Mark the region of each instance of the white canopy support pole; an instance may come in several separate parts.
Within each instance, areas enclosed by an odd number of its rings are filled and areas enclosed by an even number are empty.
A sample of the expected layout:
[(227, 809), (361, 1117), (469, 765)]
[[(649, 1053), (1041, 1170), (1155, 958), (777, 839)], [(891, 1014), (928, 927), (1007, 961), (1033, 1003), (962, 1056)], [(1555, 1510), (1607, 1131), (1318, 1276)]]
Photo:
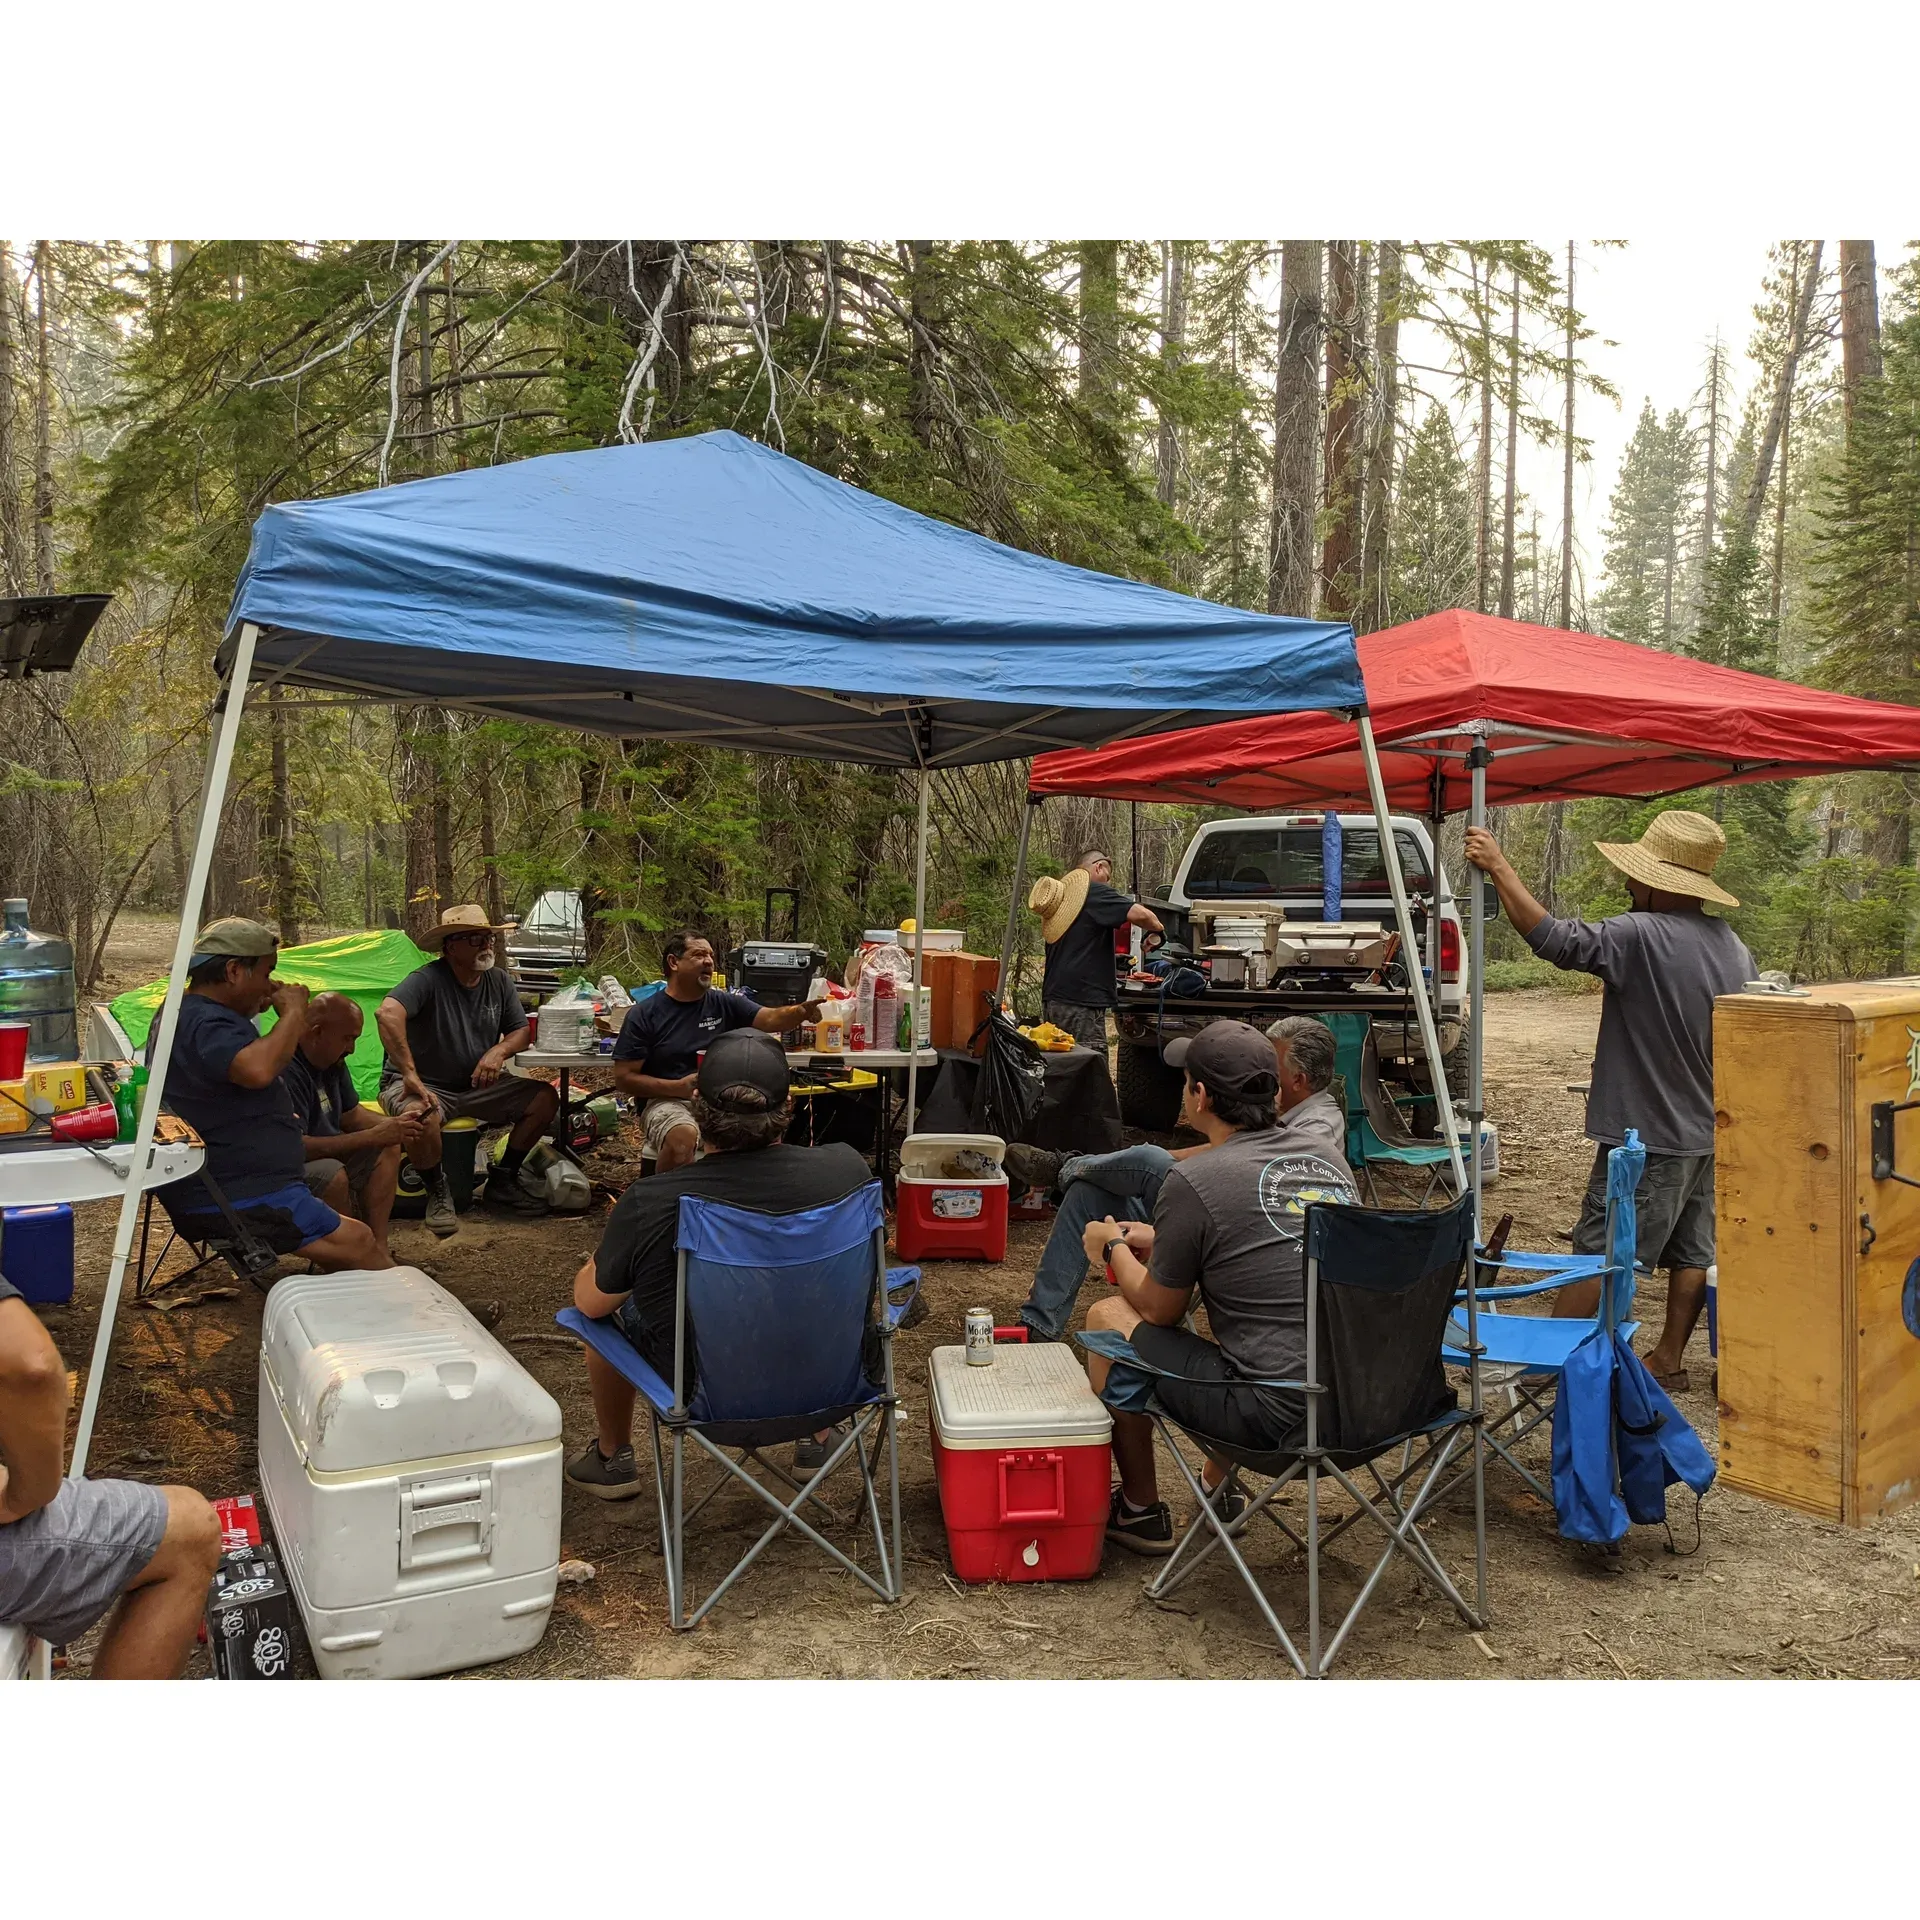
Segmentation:
[[(1474, 1203), (1475, 1244), (1484, 1244), (1481, 1124), (1484, 1113), (1484, 1040), (1485, 882), (1478, 870), (1468, 867), (1472, 885), (1469, 958), (1470, 972), (1469, 1076), (1467, 1108), (1470, 1131), (1470, 1158)], [(1471, 784), (1470, 825), (1485, 827), (1487, 767), (1492, 757), (1484, 740), (1477, 740), (1468, 757)]]
[(1405, 882), (1393, 837), (1384, 784), (1369, 715), (1363, 709), (1358, 716), (1358, 732), (1381, 849), (1383, 866), (1391, 890), (1406, 972), (1432, 1082), (1439, 1125), (1448, 1150), (1456, 1194), (1467, 1190), (1468, 1179), (1448, 1092), (1443, 1058), (1412, 920)]
[(1018, 917), (1023, 905), (1024, 882), (1032, 825), (1041, 803), (1040, 797), (1029, 792), (1023, 807), (1006, 929), (1000, 954), (1000, 970), (997, 997), (1001, 1004), (1011, 1006), (1012, 968), (1018, 925)]
[(97, 1413), (132, 1240), (150, 1168), (152, 1148), (189, 965), (198, 928), (257, 640), (257, 628), (249, 622), (241, 627), (234, 658), (222, 696), (203, 783), (199, 820), (165, 998), (157, 1015), (147, 1087), (131, 1152), (127, 1191), (123, 1195), (68, 1477), (83, 1478)]
[(926, 904), (925, 899), (930, 775), (924, 763), (918, 772), (913, 964), (907, 1104), (907, 1135), (914, 1133), (917, 1116), (917, 1070), (918, 1054), (924, 1042), (920, 1017), (920, 987), (922, 982)]

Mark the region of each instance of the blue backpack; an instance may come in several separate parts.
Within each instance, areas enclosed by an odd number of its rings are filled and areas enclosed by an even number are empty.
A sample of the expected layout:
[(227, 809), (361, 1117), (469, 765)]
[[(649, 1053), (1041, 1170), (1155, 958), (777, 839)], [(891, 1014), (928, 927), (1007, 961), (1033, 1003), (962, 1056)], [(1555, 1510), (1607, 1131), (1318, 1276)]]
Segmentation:
[(1625, 1339), (1598, 1327), (1574, 1349), (1562, 1370), (1552, 1420), (1552, 1486), (1561, 1535), (1579, 1541), (1610, 1543), (1622, 1539), (1629, 1525), (1666, 1522), (1666, 1488), (1680, 1481), (1702, 1499), (1714, 1481), (1716, 1469), (1699, 1439)]

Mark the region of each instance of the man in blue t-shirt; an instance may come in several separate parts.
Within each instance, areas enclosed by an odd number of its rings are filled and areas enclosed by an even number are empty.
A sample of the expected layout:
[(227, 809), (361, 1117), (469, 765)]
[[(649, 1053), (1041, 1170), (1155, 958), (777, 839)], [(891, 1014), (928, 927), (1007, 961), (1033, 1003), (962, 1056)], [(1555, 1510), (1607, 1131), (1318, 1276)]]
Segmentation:
[(749, 1027), (768, 1033), (786, 1032), (819, 1017), (819, 1002), (767, 1009), (745, 994), (712, 988), (715, 953), (706, 935), (687, 928), (670, 934), (663, 945), (664, 989), (638, 1002), (626, 1015), (613, 1051), (615, 1091), (638, 1101), (645, 1146), (654, 1156), (657, 1173), (692, 1163), (699, 1146), (699, 1129), (688, 1103), (695, 1090), (699, 1057), (718, 1034)]
[[(199, 1134), (205, 1146), (205, 1168), (234, 1212), (274, 1253), (299, 1253), (325, 1270), (386, 1269), (393, 1264), (363, 1221), (342, 1217), (308, 1190), (302, 1126), (282, 1074), (307, 1029), (308, 988), (273, 978), (279, 943), (271, 928), (244, 919), (227, 917), (202, 929), (196, 939), (164, 1087), (165, 1102)], [(196, 1173), (162, 1190), (169, 1215), (196, 1241), (224, 1237), (229, 1225), (216, 1197)], [(271, 1005), (278, 1022), (264, 1038), (256, 1029), (256, 1017)]]

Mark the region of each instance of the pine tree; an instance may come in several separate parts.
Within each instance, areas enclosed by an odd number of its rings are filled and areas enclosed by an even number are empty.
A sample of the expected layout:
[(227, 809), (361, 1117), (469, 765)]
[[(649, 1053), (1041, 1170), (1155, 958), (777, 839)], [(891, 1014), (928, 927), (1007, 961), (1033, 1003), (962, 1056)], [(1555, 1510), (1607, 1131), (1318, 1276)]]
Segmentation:
[(1686, 416), (1677, 410), (1660, 419), (1648, 399), (1627, 448), (1609, 505), (1609, 520), (1604, 534), (1606, 586), (1596, 604), (1604, 631), (1616, 637), (1669, 649), (1682, 644), (1691, 625), (1688, 585), (1691, 551), (1697, 520), (1698, 446)]
[(1388, 567), (1390, 615), (1394, 624), (1472, 602), (1475, 588), (1476, 500), (1472, 470), (1460, 452), (1451, 422), (1443, 408), (1433, 405), (1410, 440), (1398, 484), (1393, 538)]

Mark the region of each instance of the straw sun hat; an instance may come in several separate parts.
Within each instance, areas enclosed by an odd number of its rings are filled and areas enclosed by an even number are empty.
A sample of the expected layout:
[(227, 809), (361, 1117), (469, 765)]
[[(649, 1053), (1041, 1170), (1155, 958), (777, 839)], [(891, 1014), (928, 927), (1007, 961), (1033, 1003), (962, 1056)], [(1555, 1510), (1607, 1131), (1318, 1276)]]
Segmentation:
[(423, 948), (444, 947), (446, 940), (456, 934), (480, 932), (500, 932), (509, 930), (504, 926), (490, 923), (484, 908), (478, 905), (469, 904), (456, 906), (443, 911), (438, 924), (423, 935), (419, 943)]
[(1709, 878), (1726, 848), (1726, 837), (1720, 826), (1708, 816), (1685, 810), (1671, 810), (1656, 816), (1636, 843), (1595, 843), (1596, 850), (1625, 876), (1657, 891), (1696, 898), (1729, 907), (1738, 907), (1738, 901)]
[(1059, 940), (1083, 909), (1091, 882), (1091, 875), (1085, 868), (1076, 866), (1063, 878), (1044, 876), (1035, 881), (1028, 898), (1029, 908), (1041, 916), (1043, 939), (1049, 946)]

